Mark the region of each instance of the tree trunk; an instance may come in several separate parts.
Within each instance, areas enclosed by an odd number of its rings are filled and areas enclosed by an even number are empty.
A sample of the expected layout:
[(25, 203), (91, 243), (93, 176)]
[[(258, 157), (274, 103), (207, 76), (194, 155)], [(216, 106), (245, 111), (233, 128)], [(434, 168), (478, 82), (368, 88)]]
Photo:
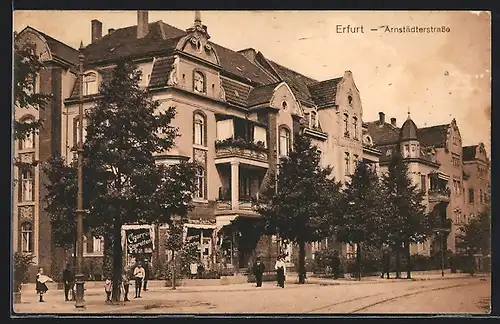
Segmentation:
[(395, 247), (396, 257), (396, 279), (401, 279), (400, 262), (400, 258), (401, 242), (398, 242)]
[(407, 263), (406, 271), (407, 273), (406, 277), (407, 279), (411, 279), (411, 254), (409, 241), (407, 241), (406, 244)]
[(103, 263), (103, 272), (104, 280), (110, 278), (112, 278), (113, 270), (113, 233), (107, 229), (104, 234), (104, 240)]
[(306, 277), (305, 260), (305, 242), (303, 241), (299, 241), (299, 275), (299, 279), (298, 283), (300, 284), (304, 284), (305, 282)]
[(120, 301), (120, 292), (122, 272), (123, 270), (121, 238), (121, 223), (119, 211), (118, 210), (115, 216), (113, 227), (113, 279), (112, 299), (115, 303)]
[(361, 280), (361, 244), (357, 243), (356, 254), (357, 273), (357, 279), (360, 280)]

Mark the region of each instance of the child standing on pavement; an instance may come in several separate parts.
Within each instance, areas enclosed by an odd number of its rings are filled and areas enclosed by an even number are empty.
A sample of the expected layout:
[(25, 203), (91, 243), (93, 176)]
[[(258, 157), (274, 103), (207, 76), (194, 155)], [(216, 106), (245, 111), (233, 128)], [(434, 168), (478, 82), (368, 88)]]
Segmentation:
[(112, 285), (112, 281), (109, 279), (108, 278), (105, 282), (105, 289), (106, 295), (107, 297), (106, 302), (111, 302)]

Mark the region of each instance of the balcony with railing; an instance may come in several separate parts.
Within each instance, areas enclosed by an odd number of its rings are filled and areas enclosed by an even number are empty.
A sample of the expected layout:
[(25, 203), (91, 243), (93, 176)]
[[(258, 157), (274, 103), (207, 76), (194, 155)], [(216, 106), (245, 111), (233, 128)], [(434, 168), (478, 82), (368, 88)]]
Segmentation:
[(217, 122), (217, 140), (215, 143), (216, 154), (215, 163), (218, 164), (228, 163), (233, 161), (237, 161), (248, 164), (267, 168), (268, 166), (267, 126), (254, 120), (245, 119), (230, 115), (219, 115), (216, 116)]
[(428, 193), (429, 202), (449, 202), (451, 195), (451, 191), (447, 185), (449, 177), (445, 175), (439, 173), (434, 173), (429, 175), (430, 179), (430, 187)]
[(216, 163), (224, 160), (221, 159), (230, 158), (239, 158), (247, 160), (251, 160), (260, 162), (268, 164), (268, 151), (266, 147), (264, 142), (260, 141), (256, 142), (242, 138), (226, 138), (228, 139), (220, 140), (216, 141), (215, 145), (216, 151)]

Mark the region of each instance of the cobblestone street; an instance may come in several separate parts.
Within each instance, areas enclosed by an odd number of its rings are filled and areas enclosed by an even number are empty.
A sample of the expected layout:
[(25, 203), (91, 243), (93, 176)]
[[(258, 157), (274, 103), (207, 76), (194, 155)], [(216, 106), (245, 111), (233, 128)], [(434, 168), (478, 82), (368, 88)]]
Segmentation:
[(180, 287), (174, 291), (168, 288), (155, 287), (142, 294), (143, 298), (133, 299), (124, 305), (106, 305), (103, 289), (91, 288), (86, 291), (86, 310), (77, 311), (72, 302), (63, 302), (63, 291), (53, 290), (47, 294), (45, 303), (39, 303), (34, 293), (23, 293), (23, 304), (15, 304), (15, 312), (20, 313), (77, 313), (96, 314), (122, 313), (135, 314), (140, 313), (161, 314), (192, 313), (323, 313), (487, 313), (491, 293), (489, 277), (463, 277), (444, 280), (420, 280), (352, 281), (312, 280), (306, 285), (289, 284), (283, 289), (276, 287), (274, 283), (264, 283), (263, 288), (257, 288), (250, 284), (240, 284), (212, 287)]

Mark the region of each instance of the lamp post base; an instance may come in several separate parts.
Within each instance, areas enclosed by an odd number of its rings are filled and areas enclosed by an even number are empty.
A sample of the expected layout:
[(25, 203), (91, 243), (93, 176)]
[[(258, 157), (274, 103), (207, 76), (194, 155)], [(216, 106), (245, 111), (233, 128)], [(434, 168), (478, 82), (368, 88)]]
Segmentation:
[(76, 302), (75, 303), (75, 307), (80, 309), (84, 309), (85, 307), (84, 292), (84, 275), (82, 274), (76, 274), (75, 277), (76, 290), (75, 297)]

